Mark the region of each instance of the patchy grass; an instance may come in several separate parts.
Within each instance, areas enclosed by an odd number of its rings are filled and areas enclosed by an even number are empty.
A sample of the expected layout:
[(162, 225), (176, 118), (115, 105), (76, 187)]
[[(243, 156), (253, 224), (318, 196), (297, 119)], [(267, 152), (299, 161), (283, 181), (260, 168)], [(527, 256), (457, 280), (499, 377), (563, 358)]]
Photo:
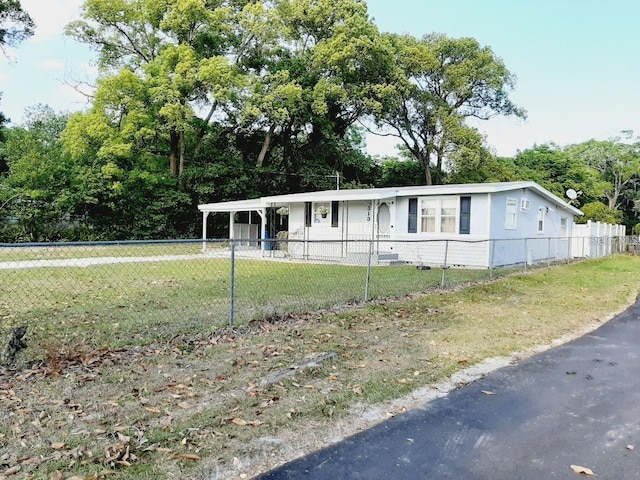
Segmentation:
[[(227, 324), (230, 316), (230, 259), (199, 257), (177, 260), (98, 264), (83, 263), (89, 257), (70, 259), (68, 263), (54, 267), (0, 269), (0, 305), (1, 327), (5, 332), (11, 327), (27, 324), (32, 344), (43, 344), (45, 349), (64, 346), (76, 348), (112, 348), (147, 345), (197, 331), (211, 332)], [(347, 303), (360, 302), (364, 299), (367, 268), (340, 265), (304, 264), (237, 259), (235, 271), (235, 324), (242, 324), (253, 320), (324, 309)], [(374, 267), (371, 276), (369, 298), (401, 296), (430, 289), (440, 285), (442, 270), (421, 271), (412, 266)], [(462, 270), (457, 275), (457, 282), (470, 282), (487, 276), (487, 271)], [(145, 251), (152, 249), (153, 245), (145, 247)]]
[[(631, 303), (639, 291), (640, 257), (620, 256), (519, 274), (453, 291), (442, 291), (414, 298), (317, 315), (300, 315), (277, 321), (253, 322), (243, 326), (175, 337), (163, 342), (153, 342), (150, 334), (143, 343), (78, 350), (50, 348), (42, 363), (0, 372), (0, 473), (16, 471), (25, 478), (103, 478), (126, 479), (157, 478), (245, 478), (251, 476), (403, 410), (387, 402), (443, 380), (456, 371), (486, 359), (549, 344), (554, 339), (586, 329)], [(302, 370), (302, 361), (328, 353), (336, 354), (334, 358)], [(366, 415), (374, 405), (384, 413), (374, 419)], [(62, 324), (59, 335), (76, 325)], [(87, 346), (103, 344), (89, 340)]]

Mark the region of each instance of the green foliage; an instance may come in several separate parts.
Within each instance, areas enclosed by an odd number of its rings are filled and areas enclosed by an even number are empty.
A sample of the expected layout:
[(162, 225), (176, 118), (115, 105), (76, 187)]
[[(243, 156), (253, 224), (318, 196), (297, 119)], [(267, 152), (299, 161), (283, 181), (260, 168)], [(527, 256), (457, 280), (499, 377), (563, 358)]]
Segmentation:
[(477, 131), (466, 125), (465, 120), (470, 117), (486, 119), (499, 114), (525, 117), (525, 112), (509, 100), (508, 93), (514, 86), (515, 78), (489, 47), (481, 47), (475, 39), (469, 38), (454, 39), (441, 34), (434, 34), (418, 39), (408, 35), (391, 35), (387, 37), (393, 45), (397, 61), (394, 86), (385, 90), (383, 107), (376, 116), (377, 124), (399, 138), (419, 163), (424, 171), (426, 184), (441, 183), (445, 180), (445, 168), (448, 161), (461, 170), (463, 165), (477, 163), (487, 156), (483, 142)]
[(19, 0), (0, 0), (0, 49), (2, 52), (5, 46), (14, 46), (18, 43), (31, 36), (34, 32), (35, 24), (27, 12), (23, 10)]
[(36, 241), (57, 238), (68, 220), (69, 213), (72, 209), (72, 192), (71, 179), (74, 173), (74, 167), (68, 156), (63, 155), (59, 140), (59, 136), (67, 121), (66, 115), (56, 115), (49, 107), (37, 106), (27, 111), (25, 127), (7, 129), (6, 140), (2, 146), (2, 154), (5, 158), (8, 173), (2, 180), (0, 191), (0, 220), (2, 220), (2, 235), (5, 241)]
[[(508, 99), (515, 79), (495, 53), (472, 38), (457, 39), (433, 33), (422, 38), (381, 33), (368, 15), (365, 0), (278, 0), (270, 2), (239, 0), (85, 0), (81, 19), (67, 26), (69, 36), (98, 50), (100, 73), (90, 110), (61, 116), (42, 106), (35, 107), (22, 127), (0, 128), (0, 216), (5, 240), (156, 238), (194, 236), (200, 232), (196, 204), (295, 192), (335, 188), (338, 176), (341, 188), (452, 183), (534, 180), (561, 197), (569, 187), (581, 192), (577, 205), (603, 200), (624, 212), (623, 220), (632, 226), (636, 221), (637, 145), (630, 141), (590, 142), (565, 149), (552, 145), (535, 146), (512, 159), (494, 158), (481, 134), (465, 122), (470, 117), (485, 119), (497, 114), (523, 116), (525, 112)], [(402, 141), (401, 159), (374, 160), (364, 152), (364, 131), (357, 123), (369, 119)]]
[(601, 202), (593, 202), (583, 205), (581, 208), (585, 216), (576, 218), (576, 223), (585, 223), (590, 220), (596, 222), (615, 224), (621, 223), (623, 216), (622, 212), (618, 210), (609, 208), (608, 206)]
[(423, 172), (418, 163), (413, 161), (401, 160), (394, 158), (384, 158), (379, 165), (379, 179), (375, 184), (380, 187), (420, 185), (424, 183)]
[(518, 153), (513, 161), (517, 172), (518, 180), (533, 180), (561, 198), (565, 198), (566, 189), (572, 188), (582, 192), (580, 200), (584, 203), (598, 199), (602, 196), (605, 185), (601, 180), (598, 172), (581, 159), (570, 152), (553, 144), (535, 146)]
[[(569, 152), (581, 159), (590, 167), (596, 170), (604, 184), (602, 195), (606, 197), (609, 209), (615, 209), (619, 207), (625, 190), (632, 186), (635, 181), (640, 177), (640, 143), (625, 143), (619, 138), (606, 141), (591, 140), (568, 148)], [(627, 132), (626, 141), (631, 140), (631, 132)]]

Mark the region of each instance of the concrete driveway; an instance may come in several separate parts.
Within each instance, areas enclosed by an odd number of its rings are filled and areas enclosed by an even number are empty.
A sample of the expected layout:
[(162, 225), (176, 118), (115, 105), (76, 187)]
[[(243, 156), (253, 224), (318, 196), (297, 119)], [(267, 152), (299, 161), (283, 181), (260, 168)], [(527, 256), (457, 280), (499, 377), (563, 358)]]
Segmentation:
[(516, 365), (504, 367), (469, 385), (432, 402), (423, 408), (407, 412), (337, 444), (263, 475), (259, 479), (386, 479), (459, 479), (516, 480), (575, 479), (589, 475), (574, 472), (571, 465), (589, 468), (600, 479), (640, 479), (640, 301), (627, 310), (588, 335), (530, 358)]

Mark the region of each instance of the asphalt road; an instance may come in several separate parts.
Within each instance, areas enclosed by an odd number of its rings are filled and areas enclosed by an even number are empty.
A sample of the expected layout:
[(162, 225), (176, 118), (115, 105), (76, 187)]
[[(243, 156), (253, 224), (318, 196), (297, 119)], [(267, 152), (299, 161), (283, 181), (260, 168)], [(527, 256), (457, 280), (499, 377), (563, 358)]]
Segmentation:
[[(640, 301), (590, 334), (521, 362), (498, 370), (417, 410), (410, 411), (316, 453), (293, 462), (259, 477), (263, 480), (286, 479), (378, 479), (393, 480), (400, 479), (531, 480), (593, 478), (619, 480), (640, 478)], [(590, 468), (597, 478), (574, 472), (572, 465)]]

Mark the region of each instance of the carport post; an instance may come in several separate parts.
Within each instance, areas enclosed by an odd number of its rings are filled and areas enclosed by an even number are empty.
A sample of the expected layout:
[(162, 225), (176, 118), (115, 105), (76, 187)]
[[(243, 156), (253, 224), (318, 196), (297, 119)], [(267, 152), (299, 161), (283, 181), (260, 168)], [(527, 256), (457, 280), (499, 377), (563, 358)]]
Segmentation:
[(207, 219), (210, 212), (207, 211), (203, 211), (202, 235), (202, 252), (205, 253), (207, 248), (207, 241), (206, 243), (207, 235)]

